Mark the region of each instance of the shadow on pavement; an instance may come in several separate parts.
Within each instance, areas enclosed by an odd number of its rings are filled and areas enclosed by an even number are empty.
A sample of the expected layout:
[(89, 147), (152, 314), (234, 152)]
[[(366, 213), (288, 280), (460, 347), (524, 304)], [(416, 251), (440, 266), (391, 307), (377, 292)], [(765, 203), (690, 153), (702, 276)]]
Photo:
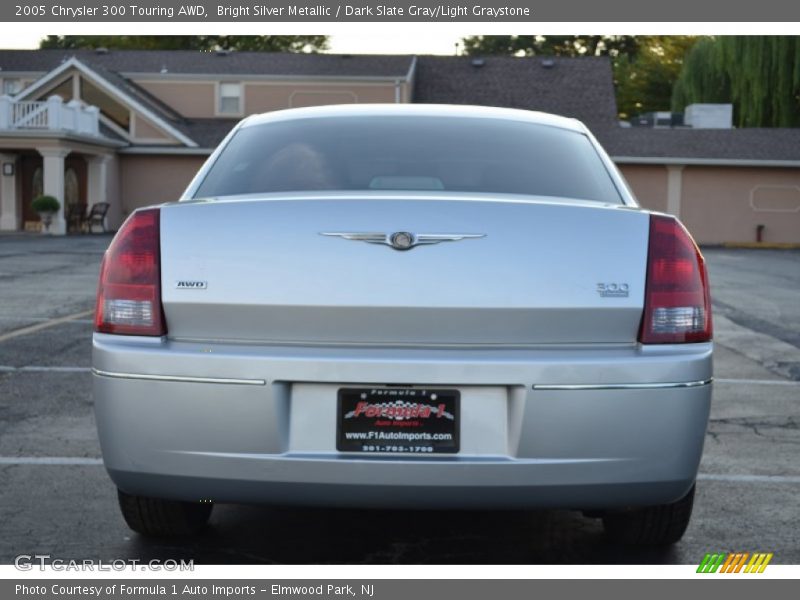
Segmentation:
[(297, 564), (565, 564), (657, 564), (678, 562), (673, 549), (629, 548), (607, 543), (600, 520), (583, 518), (580, 513), (563, 511), (518, 512), (514, 511), (405, 511), (322, 509), (300, 509), (218, 506), (207, 530), (200, 535), (180, 540), (151, 540), (132, 533), (127, 553), (143, 559), (193, 559), (199, 564), (247, 564), (264, 563)]

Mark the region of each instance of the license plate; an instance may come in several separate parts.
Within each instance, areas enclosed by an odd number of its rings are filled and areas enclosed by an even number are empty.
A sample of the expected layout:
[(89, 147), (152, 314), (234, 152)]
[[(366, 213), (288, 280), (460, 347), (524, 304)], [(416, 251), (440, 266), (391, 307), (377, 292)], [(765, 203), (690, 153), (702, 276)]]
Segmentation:
[(459, 411), (460, 391), (451, 389), (394, 388), (343, 388), (338, 390), (337, 435), (337, 450), (345, 452), (411, 454), (457, 453), (459, 449)]

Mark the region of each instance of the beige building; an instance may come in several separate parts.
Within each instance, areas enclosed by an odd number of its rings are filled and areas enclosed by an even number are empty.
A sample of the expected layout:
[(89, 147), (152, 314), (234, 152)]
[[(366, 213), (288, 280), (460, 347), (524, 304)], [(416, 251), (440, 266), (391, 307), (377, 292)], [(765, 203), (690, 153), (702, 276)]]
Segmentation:
[(30, 209), (30, 200), (43, 193), (56, 196), (64, 207), (50, 229), (60, 234), (70, 230), (70, 216), (100, 202), (109, 202), (108, 227), (114, 230), (134, 208), (176, 199), (201, 164), (238, 120), (246, 115), (292, 107), (339, 103), (395, 103), (422, 102), (494, 105), (545, 111), (579, 118), (589, 126), (616, 161), (643, 205), (679, 215), (701, 242), (755, 241), (758, 227), (765, 242), (800, 242), (800, 129), (672, 129), (622, 128), (617, 121), (610, 62), (603, 58), (553, 59), (498, 57), (487, 58), (243, 53), (239, 52), (0, 50), (0, 230), (11, 231), (39, 227), (39, 217)]

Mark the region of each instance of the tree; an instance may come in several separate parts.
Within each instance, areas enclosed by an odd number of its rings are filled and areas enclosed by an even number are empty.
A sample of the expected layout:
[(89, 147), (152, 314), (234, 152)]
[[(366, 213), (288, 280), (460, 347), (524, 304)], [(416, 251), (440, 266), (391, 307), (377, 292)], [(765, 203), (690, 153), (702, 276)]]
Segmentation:
[(73, 49), (92, 49), (102, 47), (110, 49), (171, 50), (190, 50), (205, 51), (224, 50), (286, 52), (320, 52), (328, 49), (328, 36), (321, 35), (233, 36), (220, 35), (204, 36), (60, 36), (50, 35), (40, 41), (40, 48)]
[(627, 118), (642, 112), (669, 109), (673, 83), (677, 79), (685, 53), (698, 39), (692, 36), (539, 36), (526, 36), (475, 36), (463, 38), (465, 53), (473, 55), (497, 55), (533, 56), (542, 55), (567, 56), (609, 56), (612, 60), (619, 117)]
[(513, 35), (509, 36), (470, 36), (463, 39), (464, 49), (468, 55), (504, 55), (527, 56), (544, 55), (567, 56), (593, 56), (608, 55), (613, 57), (622, 54), (634, 54), (637, 50), (637, 38), (633, 36), (588, 36), (576, 35), (568, 36)]
[(699, 40), (693, 36), (639, 36), (637, 53), (620, 55), (613, 63), (618, 111), (621, 118), (627, 118), (646, 111), (670, 110), (673, 86), (680, 74), (686, 54)]
[(727, 102), (734, 103), (734, 120), (740, 127), (800, 127), (800, 36), (725, 36), (705, 39), (689, 53), (673, 91), (672, 107), (682, 110), (687, 104)]

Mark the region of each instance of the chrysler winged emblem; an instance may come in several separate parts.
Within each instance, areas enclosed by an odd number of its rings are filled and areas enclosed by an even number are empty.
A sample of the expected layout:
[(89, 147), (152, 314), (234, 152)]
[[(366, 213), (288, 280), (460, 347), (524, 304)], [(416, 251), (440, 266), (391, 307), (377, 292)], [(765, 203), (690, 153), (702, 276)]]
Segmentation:
[(416, 234), (409, 232), (399, 231), (394, 233), (376, 232), (319, 232), (322, 236), (339, 237), (347, 240), (368, 242), (366, 243), (385, 245), (397, 250), (403, 251), (411, 249), (417, 246), (437, 244), (443, 242), (452, 242), (467, 239), (474, 239), (486, 237), (486, 234), (472, 234), (468, 233), (450, 234), (438, 234), (430, 233)]

